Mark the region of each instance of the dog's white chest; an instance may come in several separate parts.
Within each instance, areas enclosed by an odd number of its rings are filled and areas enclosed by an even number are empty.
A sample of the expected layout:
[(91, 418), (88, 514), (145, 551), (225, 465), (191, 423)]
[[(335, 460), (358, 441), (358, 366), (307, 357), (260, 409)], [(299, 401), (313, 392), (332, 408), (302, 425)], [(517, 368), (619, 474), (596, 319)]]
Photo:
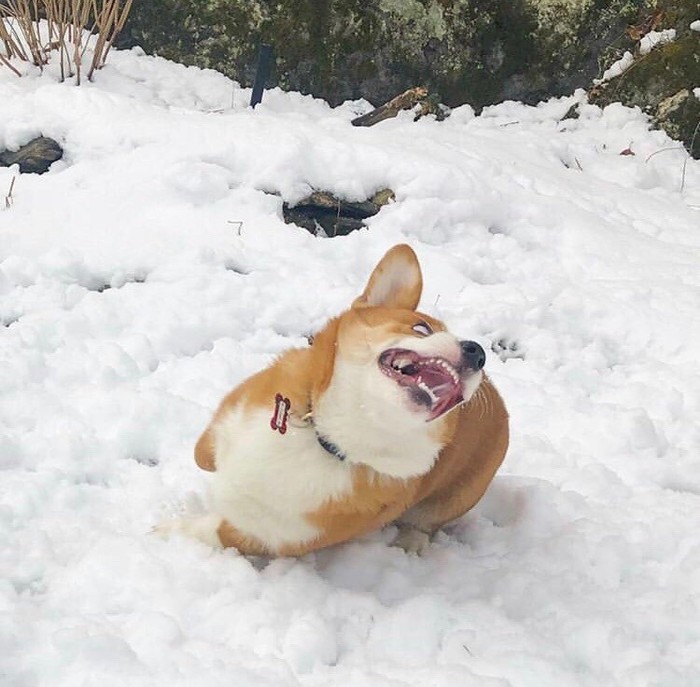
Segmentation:
[(271, 425), (272, 410), (236, 408), (231, 410), (218, 420), (213, 428), (216, 466), (211, 491), (214, 510), (242, 531), (273, 547), (308, 541), (319, 535), (318, 529), (309, 522), (305, 515), (316, 510), (329, 499), (347, 494), (352, 488), (351, 468), (319, 446), (313, 427), (299, 427), (289, 424), (283, 434)]

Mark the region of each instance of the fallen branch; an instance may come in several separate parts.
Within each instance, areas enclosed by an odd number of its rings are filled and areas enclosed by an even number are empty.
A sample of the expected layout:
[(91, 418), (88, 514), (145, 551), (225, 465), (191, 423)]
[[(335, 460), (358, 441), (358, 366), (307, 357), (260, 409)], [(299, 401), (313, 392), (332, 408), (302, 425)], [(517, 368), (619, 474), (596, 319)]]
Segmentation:
[(410, 109), (428, 97), (428, 92), (426, 88), (422, 87), (414, 87), (375, 109), (370, 112), (353, 119), (351, 123), (355, 126), (371, 126), (387, 119), (395, 117), (402, 110)]

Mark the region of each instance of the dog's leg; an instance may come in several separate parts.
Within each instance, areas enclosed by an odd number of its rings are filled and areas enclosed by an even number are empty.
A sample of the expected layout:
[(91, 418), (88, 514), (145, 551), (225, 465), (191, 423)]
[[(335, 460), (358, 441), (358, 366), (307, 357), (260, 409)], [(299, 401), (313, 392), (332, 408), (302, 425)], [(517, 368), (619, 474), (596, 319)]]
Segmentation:
[(404, 513), (393, 524), (398, 527), (398, 533), (392, 544), (404, 549), (408, 553), (422, 554), (429, 546), (432, 536), (445, 524), (458, 518), (470, 509), (471, 505), (465, 505), (458, 491), (451, 494), (440, 493), (434, 495), (429, 499), (414, 506)]
[[(405, 549), (403, 541), (409, 543), (423, 539), (426, 543), (444, 525), (459, 518), (469, 511), (481, 497), (491, 480), (491, 474), (479, 480), (468, 479), (464, 484), (459, 482), (433, 494), (425, 500), (418, 503), (402, 514), (395, 524), (399, 526), (400, 532), (395, 543)], [(412, 529), (414, 534), (408, 534)]]
[(418, 553), (426, 547), (431, 537), (444, 525), (460, 517), (470, 510), (479, 500), (492, 480), (495, 472), (501, 463), (508, 443), (508, 426), (505, 420), (501, 425), (499, 431), (494, 433), (479, 446), (480, 469), (467, 469), (458, 477), (413, 506), (400, 516), (395, 523), (400, 529), (394, 544)]
[(407, 551), (420, 554), (426, 549), (432, 536), (444, 525), (459, 518), (469, 511), (479, 500), (491, 480), (491, 474), (481, 480), (468, 480), (464, 483), (457, 483), (439, 491), (415, 505), (402, 514), (394, 523), (399, 529), (397, 536), (392, 544), (400, 547)]
[(391, 546), (396, 546), (403, 549), (405, 552), (420, 555), (427, 549), (430, 543), (431, 534), (420, 529), (411, 524), (401, 521), (394, 523), (398, 527), (398, 532)]

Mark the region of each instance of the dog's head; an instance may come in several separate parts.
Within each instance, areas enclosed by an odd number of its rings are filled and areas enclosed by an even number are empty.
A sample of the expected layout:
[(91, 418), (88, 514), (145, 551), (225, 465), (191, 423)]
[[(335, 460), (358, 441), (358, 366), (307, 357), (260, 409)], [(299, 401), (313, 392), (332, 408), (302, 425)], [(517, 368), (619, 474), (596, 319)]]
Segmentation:
[[(353, 303), (350, 309), (330, 322), (315, 338), (313, 343), (316, 377), (312, 398), (315, 420), (320, 430), (343, 448), (357, 444), (359, 439), (378, 450), (380, 446), (389, 451), (400, 443), (418, 448), (422, 440), (433, 447), (435, 456), (444, 442), (444, 428), (449, 412), (471, 398), (481, 382), (485, 355), (480, 345), (472, 341), (462, 341), (447, 331), (442, 322), (416, 310), (422, 291), (422, 275), (415, 253), (408, 245), (397, 245), (386, 254), (375, 268), (364, 291)], [(372, 463), (364, 457), (360, 462)]]

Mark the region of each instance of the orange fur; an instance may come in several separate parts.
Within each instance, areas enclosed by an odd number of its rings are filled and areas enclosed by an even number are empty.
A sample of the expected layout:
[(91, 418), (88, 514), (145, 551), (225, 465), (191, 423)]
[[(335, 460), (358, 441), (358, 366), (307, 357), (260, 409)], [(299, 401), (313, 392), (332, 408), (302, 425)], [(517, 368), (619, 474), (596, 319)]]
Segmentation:
[[(432, 422), (426, 430), (442, 447), (432, 467), (426, 473), (406, 478), (391, 477), (361, 463), (346, 465), (351, 474), (351, 488), (343, 494), (330, 496), (321, 505), (302, 514), (318, 531), (318, 536), (309, 540), (272, 547), (240, 531), (235, 523), (223, 522), (217, 532), (222, 545), (234, 546), (246, 554), (299, 555), (362, 535), (399, 519), (429, 534), (469, 510), (480, 498), (503, 460), (508, 444), (508, 416), (502, 400), (492, 383), (485, 377), (471, 400)], [(200, 438), (195, 449), (195, 461), (204, 470), (216, 471), (213, 426), (233, 410), (273, 409), (276, 394), (281, 393), (291, 401), (290, 422), (294, 431), (314, 431), (309, 419), (331, 383), (339, 355), (345, 360), (362, 360), (368, 350), (381, 346), (383, 342), (412, 335), (412, 327), (419, 318), (430, 324), (435, 332), (445, 332), (445, 326), (439, 320), (415, 311), (422, 290), (422, 277), (413, 250), (403, 244), (390, 250), (372, 274), (365, 290), (348, 311), (333, 319), (316, 335), (310, 349), (293, 349), (283, 354), (270, 366), (248, 379), (223, 400), (210, 425)], [(328, 454), (329, 462), (337, 459)], [(261, 457), (261, 470), (266, 469)]]

